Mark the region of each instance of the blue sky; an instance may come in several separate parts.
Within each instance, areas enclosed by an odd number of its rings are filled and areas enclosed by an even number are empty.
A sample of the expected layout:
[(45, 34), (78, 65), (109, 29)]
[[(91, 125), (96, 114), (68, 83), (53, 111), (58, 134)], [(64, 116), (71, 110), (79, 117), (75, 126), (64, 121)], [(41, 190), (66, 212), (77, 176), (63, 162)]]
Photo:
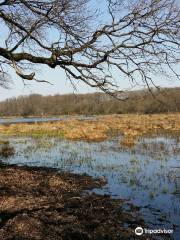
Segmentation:
[[(24, 85), (21, 79), (13, 72), (11, 74), (13, 82), (12, 86), (11, 84), (11, 89), (5, 90), (7, 89), (0, 88), (0, 101), (1, 101), (8, 98), (20, 96), (18, 95), (25, 95), (34, 93), (38, 93), (44, 95), (65, 94), (74, 92), (77, 93), (84, 93), (97, 91), (97, 89), (93, 89), (83, 83), (74, 81), (77, 87), (77, 91), (75, 91), (70, 83), (66, 78), (65, 74), (64, 73), (59, 67), (55, 69), (51, 69), (48, 67), (42, 66), (40, 71), (39, 73), (40, 79), (46, 80), (52, 83), (54, 85), (50, 85), (45, 83), (41, 83), (31, 82), (31, 84), (28, 82), (25, 83), (29, 85)], [(156, 84), (161, 86), (164, 87), (169, 87), (180, 86), (180, 81), (178, 81), (174, 79), (169, 80), (165, 80), (163, 76), (159, 76), (154, 80), (156, 80)], [(124, 81), (123, 79), (119, 79), (121, 88), (122, 89), (131, 87), (128, 81)], [(102, 1), (98, 0), (98, 1), (93, 0), (94, 6), (98, 5), (100, 9), (103, 9)], [(5, 33), (5, 29), (1, 28), (1, 38)], [(116, 72), (113, 73), (118, 77)]]

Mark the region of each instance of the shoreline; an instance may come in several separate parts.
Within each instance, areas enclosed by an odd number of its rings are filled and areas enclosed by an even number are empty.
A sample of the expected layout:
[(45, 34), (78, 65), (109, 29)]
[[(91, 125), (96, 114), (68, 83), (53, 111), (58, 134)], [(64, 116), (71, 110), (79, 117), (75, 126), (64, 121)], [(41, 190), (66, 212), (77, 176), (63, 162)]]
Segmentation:
[[(102, 187), (105, 183), (102, 179), (94, 179), (87, 175), (81, 175), (64, 172), (59, 172), (53, 169), (49, 169), (36, 167), (19, 167), (16, 165), (6, 165), (4, 164), (0, 166), (0, 219), (0, 238), (5, 240), (14, 238), (21, 239), (73, 239), (110, 239), (114, 240), (125, 239), (129, 239), (134, 236), (134, 230), (137, 225), (144, 225), (144, 221), (138, 217), (138, 210), (132, 205), (129, 212), (122, 211), (123, 200), (119, 199), (112, 199), (110, 196), (104, 195), (91, 194), (86, 191), (89, 190)], [(128, 227), (124, 227), (126, 223)]]

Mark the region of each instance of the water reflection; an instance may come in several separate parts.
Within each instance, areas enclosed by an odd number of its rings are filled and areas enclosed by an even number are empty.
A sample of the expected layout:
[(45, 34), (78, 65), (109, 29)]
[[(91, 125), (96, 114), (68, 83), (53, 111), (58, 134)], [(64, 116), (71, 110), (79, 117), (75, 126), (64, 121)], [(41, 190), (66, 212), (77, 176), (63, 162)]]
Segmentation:
[(53, 167), (58, 169), (71, 171), (77, 173), (86, 173), (93, 176), (98, 177), (104, 176), (108, 181), (107, 185), (100, 189), (95, 189), (94, 191), (101, 194), (110, 194), (115, 198), (122, 198), (140, 207), (140, 210), (149, 225), (154, 228), (160, 227), (175, 228), (175, 240), (180, 236), (180, 230), (178, 226), (180, 222), (180, 209), (179, 205), (180, 195), (180, 144), (179, 137), (162, 137), (142, 138), (136, 146), (132, 149), (123, 148), (120, 144), (120, 138), (117, 138), (99, 143), (89, 143), (81, 141), (75, 142), (54, 138), (14, 138), (10, 140), (16, 150), (16, 155), (6, 160), (12, 164)]
[(90, 119), (94, 119), (97, 117), (93, 116), (85, 116), (81, 115), (73, 116), (72, 117), (68, 115), (64, 115), (60, 117), (26, 117), (4, 118), (0, 118), (0, 124), (10, 124), (27, 123), (35, 123), (48, 122), (52, 122), (64, 120), (70, 120), (71, 118), (76, 119), (85, 120)]

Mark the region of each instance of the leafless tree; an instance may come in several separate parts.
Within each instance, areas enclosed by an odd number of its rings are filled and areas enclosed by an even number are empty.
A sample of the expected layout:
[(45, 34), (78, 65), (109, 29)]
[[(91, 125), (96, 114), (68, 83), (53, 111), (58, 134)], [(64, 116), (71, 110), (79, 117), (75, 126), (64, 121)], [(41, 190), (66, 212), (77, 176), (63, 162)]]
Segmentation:
[(34, 1), (30, 0), (5, 0), (0, 2), (0, 25), (5, 33), (0, 40), (0, 85), (6, 84), (8, 79), (9, 67), (14, 69), (17, 75), (19, 75), (22, 79), (31, 81), (34, 80), (39, 81), (33, 69), (39, 65), (46, 65), (52, 68), (59, 67), (64, 70), (70, 81), (82, 81), (92, 87), (96, 87), (107, 93), (112, 94), (121, 87), (121, 81), (128, 79), (135, 84), (144, 84), (150, 88), (155, 82), (155, 75), (160, 74), (173, 75), (179, 79), (177, 68), (179, 62), (180, 44), (180, 9), (177, 0), (103, 0), (103, 9), (99, 9), (98, 3), (93, 0), (38, 0)]

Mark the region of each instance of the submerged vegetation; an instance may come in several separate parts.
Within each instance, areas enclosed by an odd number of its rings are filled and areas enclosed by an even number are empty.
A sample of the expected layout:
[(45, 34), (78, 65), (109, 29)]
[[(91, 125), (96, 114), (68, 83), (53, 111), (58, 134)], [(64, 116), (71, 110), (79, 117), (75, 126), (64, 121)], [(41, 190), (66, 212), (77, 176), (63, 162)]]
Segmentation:
[[(9, 88), (12, 83), (11, 72), (15, 74), (26, 82), (52, 83), (41, 74), (37, 74), (39, 68), (61, 69), (71, 84), (74, 90), (82, 83), (100, 92), (89, 94), (75, 94), (48, 96), (35, 94), (13, 98), (0, 102), (0, 240), (128, 240), (142, 239), (162, 240), (169, 239), (179, 240), (180, 232), (179, 220), (180, 174), (179, 170), (180, 142), (180, 88), (162, 88), (156, 85), (161, 82), (165, 87), (167, 79), (175, 84), (179, 77), (178, 67), (180, 50), (180, 14), (178, 0), (144, 0), (120, 1), (116, 0), (98, 1), (85, 0), (33, 1), (5, 1), (0, 1), (0, 23), (2, 30), (0, 45), (0, 87)], [(158, 234), (162, 229), (171, 231), (164, 235)], [(132, 91), (126, 90), (122, 86), (129, 86)], [(141, 227), (150, 230), (140, 232)], [(151, 234), (154, 228), (157, 235)]]
[[(130, 114), (95, 116), (91, 118), (70, 117), (54, 122), (7, 124), (0, 124), (0, 148), (5, 154), (9, 148), (16, 150), (14, 155), (7, 155), (6, 160), (1, 153), (0, 178), (0, 239), (46, 239), (73, 240), (78, 239), (89, 240), (110, 239), (114, 240), (125, 239), (134, 239), (134, 228), (146, 225), (151, 229), (163, 226), (168, 229), (173, 226), (174, 233), (171, 239), (176, 239), (180, 231), (178, 227), (179, 201), (179, 170), (178, 166), (180, 137), (180, 113), (170, 113), (168, 114), (158, 114), (150, 115)], [(18, 164), (12, 166), (2, 164)], [(90, 176), (82, 174), (87, 172)], [(24, 165), (30, 167), (18, 167)], [(165, 239), (158, 235), (159, 239)], [(60, 171), (51, 170), (53, 168)], [(143, 220), (136, 217), (140, 216)]]

